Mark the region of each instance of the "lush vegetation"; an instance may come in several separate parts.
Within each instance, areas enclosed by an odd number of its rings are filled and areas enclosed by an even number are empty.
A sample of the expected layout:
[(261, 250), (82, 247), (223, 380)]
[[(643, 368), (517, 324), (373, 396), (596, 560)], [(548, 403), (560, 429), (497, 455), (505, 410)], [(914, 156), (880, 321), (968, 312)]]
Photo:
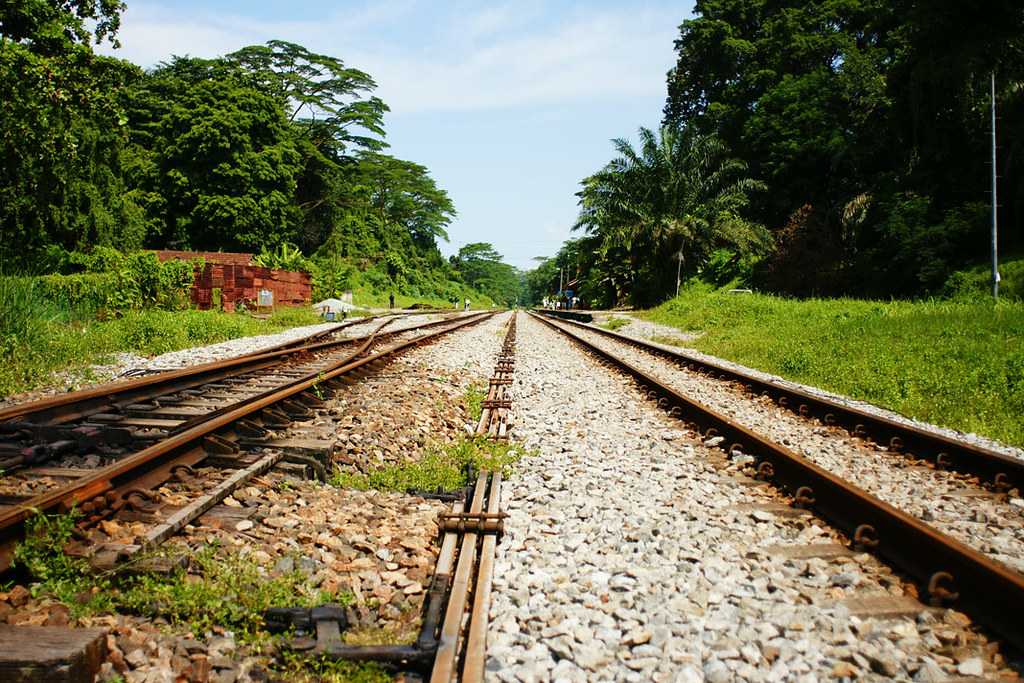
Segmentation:
[[(232, 338), (277, 332), (293, 326), (320, 322), (311, 311), (296, 309), (280, 309), (267, 319), (258, 319), (246, 314), (232, 314), (216, 311), (141, 309), (128, 308), (117, 314), (97, 319), (97, 301), (106, 297), (78, 296), (54, 297), (51, 278), (93, 277), (89, 276), (51, 276), (47, 278), (0, 278), (0, 301), (4, 302), (4, 315), (0, 316), (0, 397), (50, 383), (55, 372), (81, 368), (103, 361), (115, 352), (130, 352), (142, 355), (153, 355), (183, 348), (214, 343)], [(72, 373), (62, 381), (70, 388), (92, 379), (88, 370)]]
[[(675, 45), (677, 60), (668, 77), (662, 130), (641, 130), (639, 146), (615, 140), (615, 159), (582, 182), (578, 227), (583, 233), (526, 277), (532, 301), (557, 291), (560, 270), (589, 305), (654, 304), (675, 293), (677, 277), (739, 275), (742, 284), (770, 292), (801, 296), (923, 297), (959, 289), (963, 282), (947, 282), (954, 270), (985, 260), (989, 241), (989, 76), (995, 73), (999, 116), (1001, 247), (1005, 251), (1021, 247), (1020, 219), (1024, 214), (1024, 130), (1024, 5), (1008, 0), (986, 3), (861, 0), (697, 0), (693, 17), (682, 22)], [(1006, 297), (1020, 297), (1019, 290), (1004, 286)]]
[(677, 297), (641, 314), (648, 319), (702, 334), (688, 346), (790, 379), (867, 401), (928, 422), (985, 435), (1024, 447), (1024, 338), (1024, 305), (1017, 303), (965, 302), (937, 300), (880, 302), (850, 299), (815, 299), (801, 300), (761, 294), (733, 294), (694, 282)]
[(53, 274), (53, 251), (90, 252), (95, 246), (114, 246), (125, 251), (158, 248), (257, 252), (261, 263), (311, 271), (317, 297), (333, 296), (347, 290), (430, 298), (444, 302), (516, 299), (501, 289), (519, 282), (487, 276), (487, 298), (470, 284), (482, 284), (478, 269), (469, 277), (437, 250), (456, 209), (423, 165), (385, 154), (385, 103), (373, 95), (376, 85), (371, 76), (335, 58), (281, 40), (245, 47), (217, 59), (176, 57), (147, 72), (125, 61), (95, 54), (93, 44), (115, 40), (124, 4), (108, 0), (62, 3), (17, 0), (0, 8), (0, 255), (0, 274)]
[[(66, 555), (63, 549), (71, 539), (77, 515), (73, 512), (66, 515), (36, 515), (28, 520), (26, 539), (16, 547), (14, 567), (30, 575), (32, 595), (52, 597), (65, 604), (74, 616), (104, 614), (118, 611), (164, 619), (173, 627), (190, 631), (201, 638), (214, 627), (231, 630), (254, 652), (274, 652), (274, 639), (265, 627), (262, 615), (270, 607), (315, 607), (329, 602), (344, 605), (351, 604), (351, 594), (344, 592), (329, 594), (316, 588), (308, 575), (297, 569), (267, 575), (249, 558), (215, 545), (204, 546), (191, 554), (188, 568), (165, 573), (138, 572), (134, 563), (103, 573), (94, 573), (86, 561)], [(384, 682), (392, 679), (376, 664), (337, 663), (323, 660), (308, 660), (299, 653), (282, 652), (282, 673), (288, 680)], [(176, 552), (172, 548), (141, 556), (139, 560), (152, 560), (157, 552)]]
[(262, 630), (262, 613), (270, 607), (316, 606), (332, 600), (348, 602), (350, 595), (328, 596), (310, 586), (306, 576), (297, 570), (270, 576), (263, 575), (252, 561), (214, 545), (208, 545), (191, 554), (189, 571), (178, 569), (168, 574), (153, 574), (131, 571), (131, 566), (121, 567), (119, 572), (93, 574), (86, 560), (69, 556), (63, 551), (73, 533), (76, 515), (34, 515), (26, 524), (26, 539), (16, 547), (14, 566), (27, 572), (35, 582), (32, 587), (34, 595), (50, 595), (68, 605), (76, 615), (120, 610), (163, 617), (173, 624), (184, 626), (200, 636), (214, 625), (234, 630), (246, 641), (267, 635)]
[(404, 492), (410, 489), (452, 491), (472, 483), (467, 476), (469, 466), (477, 471), (484, 469), (503, 471), (508, 475), (510, 466), (523, 454), (517, 448), (506, 443), (477, 438), (464, 438), (451, 445), (430, 447), (418, 461), (386, 466), (367, 473), (360, 473), (337, 470), (330, 483), (340, 487), (371, 490)]

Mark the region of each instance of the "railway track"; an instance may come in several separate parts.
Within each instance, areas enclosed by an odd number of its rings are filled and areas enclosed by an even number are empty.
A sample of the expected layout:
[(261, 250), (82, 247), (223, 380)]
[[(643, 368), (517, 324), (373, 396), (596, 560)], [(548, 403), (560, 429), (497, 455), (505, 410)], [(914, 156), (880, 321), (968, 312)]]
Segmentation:
[(752, 374), (680, 350), (672, 349), (592, 325), (565, 318), (562, 323), (633, 347), (705, 376), (730, 383), (753, 395), (768, 397), (780, 407), (805, 418), (816, 420), (828, 426), (845, 429), (853, 436), (883, 445), (891, 452), (902, 454), (913, 460), (924, 460), (934, 464), (936, 468), (975, 476), (990, 489), (1001, 492), (1024, 487), (1024, 461), (994, 450), (948, 437), (942, 434), (873, 413), (787, 385), (763, 379)]
[[(707, 445), (717, 445), (727, 453), (745, 456), (756, 475), (790, 496), (794, 506), (809, 509), (846, 534), (855, 548), (871, 551), (913, 579), (919, 587), (919, 594), (934, 604), (952, 606), (964, 610), (1019, 648), (1024, 647), (1024, 633), (1015, 614), (1024, 604), (1024, 575), (890, 504), (781, 443), (710, 406), (665, 378), (665, 370), (656, 371), (635, 358), (626, 359), (624, 350), (588, 337), (608, 336), (591, 327), (534, 316), (604, 363), (634, 378), (644, 395), (700, 432)], [(976, 475), (1000, 467), (990, 482), (1002, 486), (1017, 481), (1013, 462), (998, 453), (985, 465), (970, 464), (964, 454), (978, 450), (970, 446), (955, 452), (948, 439), (940, 436), (928, 443), (933, 450), (939, 443), (958, 466)], [(907, 444), (918, 446), (934, 435), (898, 425), (902, 431), (889, 437), (889, 443), (905, 453)], [(833, 409), (820, 415), (831, 426), (861, 411)], [(778, 391), (781, 398), (796, 396), (791, 389), (747, 382), (757, 391)], [(808, 398), (793, 407), (807, 418), (811, 411)], [(615, 340), (647, 352), (647, 344)], [(859, 422), (858, 436), (866, 434), (866, 422)], [(672, 353), (654, 346), (661, 359)], [(674, 362), (691, 363), (681, 355), (672, 357)], [(934, 461), (945, 465), (952, 461), (936, 456)], [(815, 410), (824, 410), (819, 398)], [(895, 430), (897, 426), (888, 424), (885, 429)], [(879, 425), (876, 434), (886, 434)]]
[[(112, 386), (106, 393), (103, 388), (16, 407), (5, 414), (18, 420), (7, 432), (22, 440), (55, 433), (51, 429), (85, 432), (91, 436), (66, 445), (51, 441), (24, 446), (32, 449), (44, 444), (49, 453), (103, 451), (109, 463), (97, 468), (25, 468), (3, 480), (9, 488), (17, 479), (48, 478), (51, 485), (22, 497), (9, 497), (0, 509), (0, 569), (8, 567), (25, 520), (34, 513), (79, 509), (84, 515), (79, 524), (85, 529), (123, 511), (146, 510), (154, 488), (170, 480), (194, 478), (194, 468), (208, 463), (225, 470), (210, 488), (143, 532), (134, 543), (98, 549), (101, 563), (115, 563), (162, 542), (245, 483), (287, 458), (317, 466), (306, 456), (287, 453), (288, 447), (275, 441), (275, 432), (286, 428), (294, 421), (310, 418), (332, 389), (374, 372), (405, 351), (488, 318), (491, 314), (475, 314), (382, 333), (380, 329), (365, 337), (306, 344), (174, 372)], [(139, 392), (165, 397), (151, 406), (158, 412), (171, 396), (195, 397), (187, 391), (203, 386), (225, 394), (200, 414), (157, 417), (167, 424), (141, 423), (128, 408), (138, 402)], [(276, 376), (269, 386), (250, 386), (254, 391), (235, 393), (218, 373), (233, 372), (236, 380), (256, 379), (269, 368)], [(96, 420), (98, 415), (108, 415), (111, 405), (123, 408), (111, 421)], [(112, 438), (111, 423), (124, 433)], [(320, 353), (313, 363), (307, 358), (315, 352)], [(298, 364), (281, 364), (298, 357)]]
[(49, 464), (56, 460), (64, 461), (64, 474), (70, 473), (68, 466), (93, 466), (121, 458), (134, 451), (204, 422), (235, 405), (327, 367), (352, 355), (352, 350), (445, 324), (448, 319), (383, 331), (392, 321), (379, 322), (372, 334), (322, 341), (342, 328), (334, 328), (272, 349), (86, 390), (13, 406), (0, 411), (0, 467), (7, 473), (18, 472), (0, 486), (0, 509), (26, 498), (18, 489), (20, 482), (31, 479), (33, 470), (61, 477)]

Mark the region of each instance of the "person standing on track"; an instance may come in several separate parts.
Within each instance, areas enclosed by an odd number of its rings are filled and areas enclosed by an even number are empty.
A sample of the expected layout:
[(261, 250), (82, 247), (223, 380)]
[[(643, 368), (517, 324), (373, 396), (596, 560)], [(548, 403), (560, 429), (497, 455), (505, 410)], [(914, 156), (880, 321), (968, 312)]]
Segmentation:
[(393, 292), (389, 294), (389, 309), (394, 309), (395, 305), (395, 296)]
[(464, 306), (464, 311), (468, 311), (470, 306), (470, 300), (468, 297), (465, 299)]

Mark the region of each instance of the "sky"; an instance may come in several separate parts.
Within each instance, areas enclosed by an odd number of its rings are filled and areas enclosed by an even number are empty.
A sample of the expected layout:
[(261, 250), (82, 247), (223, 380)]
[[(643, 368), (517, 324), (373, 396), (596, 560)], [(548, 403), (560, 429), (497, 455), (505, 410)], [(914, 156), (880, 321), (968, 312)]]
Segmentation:
[(379, 0), (375, 2), (285, 2), (129, 0), (118, 36), (122, 48), (100, 50), (150, 68), (173, 55), (213, 57), (272, 39), (287, 40), (343, 60), (346, 65), (370, 73), (390, 111), (385, 118), (389, 154), (425, 165), (439, 185), (449, 193), (459, 214), (448, 229), (450, 241), (439, 246), (447, 256), (468, 242), (489, 242), (515, 267), (531, 269), (534, 257), (553, 255), (570, 233), (578, 211), (575, 194), (580, 181), (612, 158), (611, 138), (634, 137), (638, 126), (657, 127), (665, 97), (665, 74), (674, 62), (673, 43), (679, 24), (691, 14), (692, 2), (490, 2)]

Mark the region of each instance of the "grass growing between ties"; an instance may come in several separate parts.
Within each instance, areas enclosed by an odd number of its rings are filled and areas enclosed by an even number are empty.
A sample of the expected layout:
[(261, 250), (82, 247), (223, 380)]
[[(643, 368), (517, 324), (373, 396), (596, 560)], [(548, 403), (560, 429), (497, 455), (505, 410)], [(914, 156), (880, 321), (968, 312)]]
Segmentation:
[(482, 414), (482, 404), (487, 395), (487, 387), (483, 385), (474, 383), (467, 388), (463, 396), (463, 402), (470, 417), (472, 422), (475, 423), (479, 421)]
[(264, 320), (249, 315), (197, 310), (171, 311), (154, 309), (128, 310), (118, 317), (100, 321), (93, 311), (75, 309), (46, 298), (41, 289), (30, 278), (0, 278), (0, 397), (51, 383), (55, 373), (103, 362), (112, 354), (122, 352), (151, 355), (248, 336), (276, 333), (295, 326), (315, 324), (322, 321), (308, 309), (280, 309)]
[(1020, 302), (960, 301), (932, 301), (797, 300), (765, 295), (732, 295), (695, 284), (673, 299), (639, 315), (652, 321), (703, 334), (689, 345), (701, 351), (794, 380), (886, 407), (902, 414), (955, 429), (979, 433), (1018, 446), (1024, 446), (1024, 305)]
[(499, 442), (473, 437), (467, 437), (451, 445), (442, 447), (430, 446), (419, 461), (386, 466), (368, 473), (353, 473), (337, 470), (330, 482), (342, 488), (402, 492), (412, 489), (449, 491), (461, 488), (471, 483), (467, 477), (467, 465), (472, 465), (475, 470), (489, 469), (509, 474), (512, 466), (524, 453), (514, 445), (506, 442)]
[(344, 594), (329, 596), (310, 586), (309, 577), (299, 571), (266, 575), (249, 559), (214, 545), (205, 546), (190, 557), (190, 567), (169, 573), (91, 573), (87, 561), (66, 555), (62, 550), (71, 538), (76, 514), (65, 515), (36, 515), (28, 520), (26, 539), (15, 550), (15, 564), (33, 576), (32, 593), (37, 596), (49, 595), (66, 604), (75, 616), (119, 612), (164, 618), (172, 625), (191, 630), (197, 637), (216, 626), (234, 631), (244, 643), (258, 643), (270, 637), (263, 629), (262, 612), (271, 607), (310, 607), (330, 602), (347, 603), (351, 596)]
[(281, 678), (276, 680), (290, 681), (297, 683), (388, 683), (395, 678), (376, 663), (364, 663), (337, 661), (324, 657), (309, 657), (299, 653), (284, 651), (282, 655)]

